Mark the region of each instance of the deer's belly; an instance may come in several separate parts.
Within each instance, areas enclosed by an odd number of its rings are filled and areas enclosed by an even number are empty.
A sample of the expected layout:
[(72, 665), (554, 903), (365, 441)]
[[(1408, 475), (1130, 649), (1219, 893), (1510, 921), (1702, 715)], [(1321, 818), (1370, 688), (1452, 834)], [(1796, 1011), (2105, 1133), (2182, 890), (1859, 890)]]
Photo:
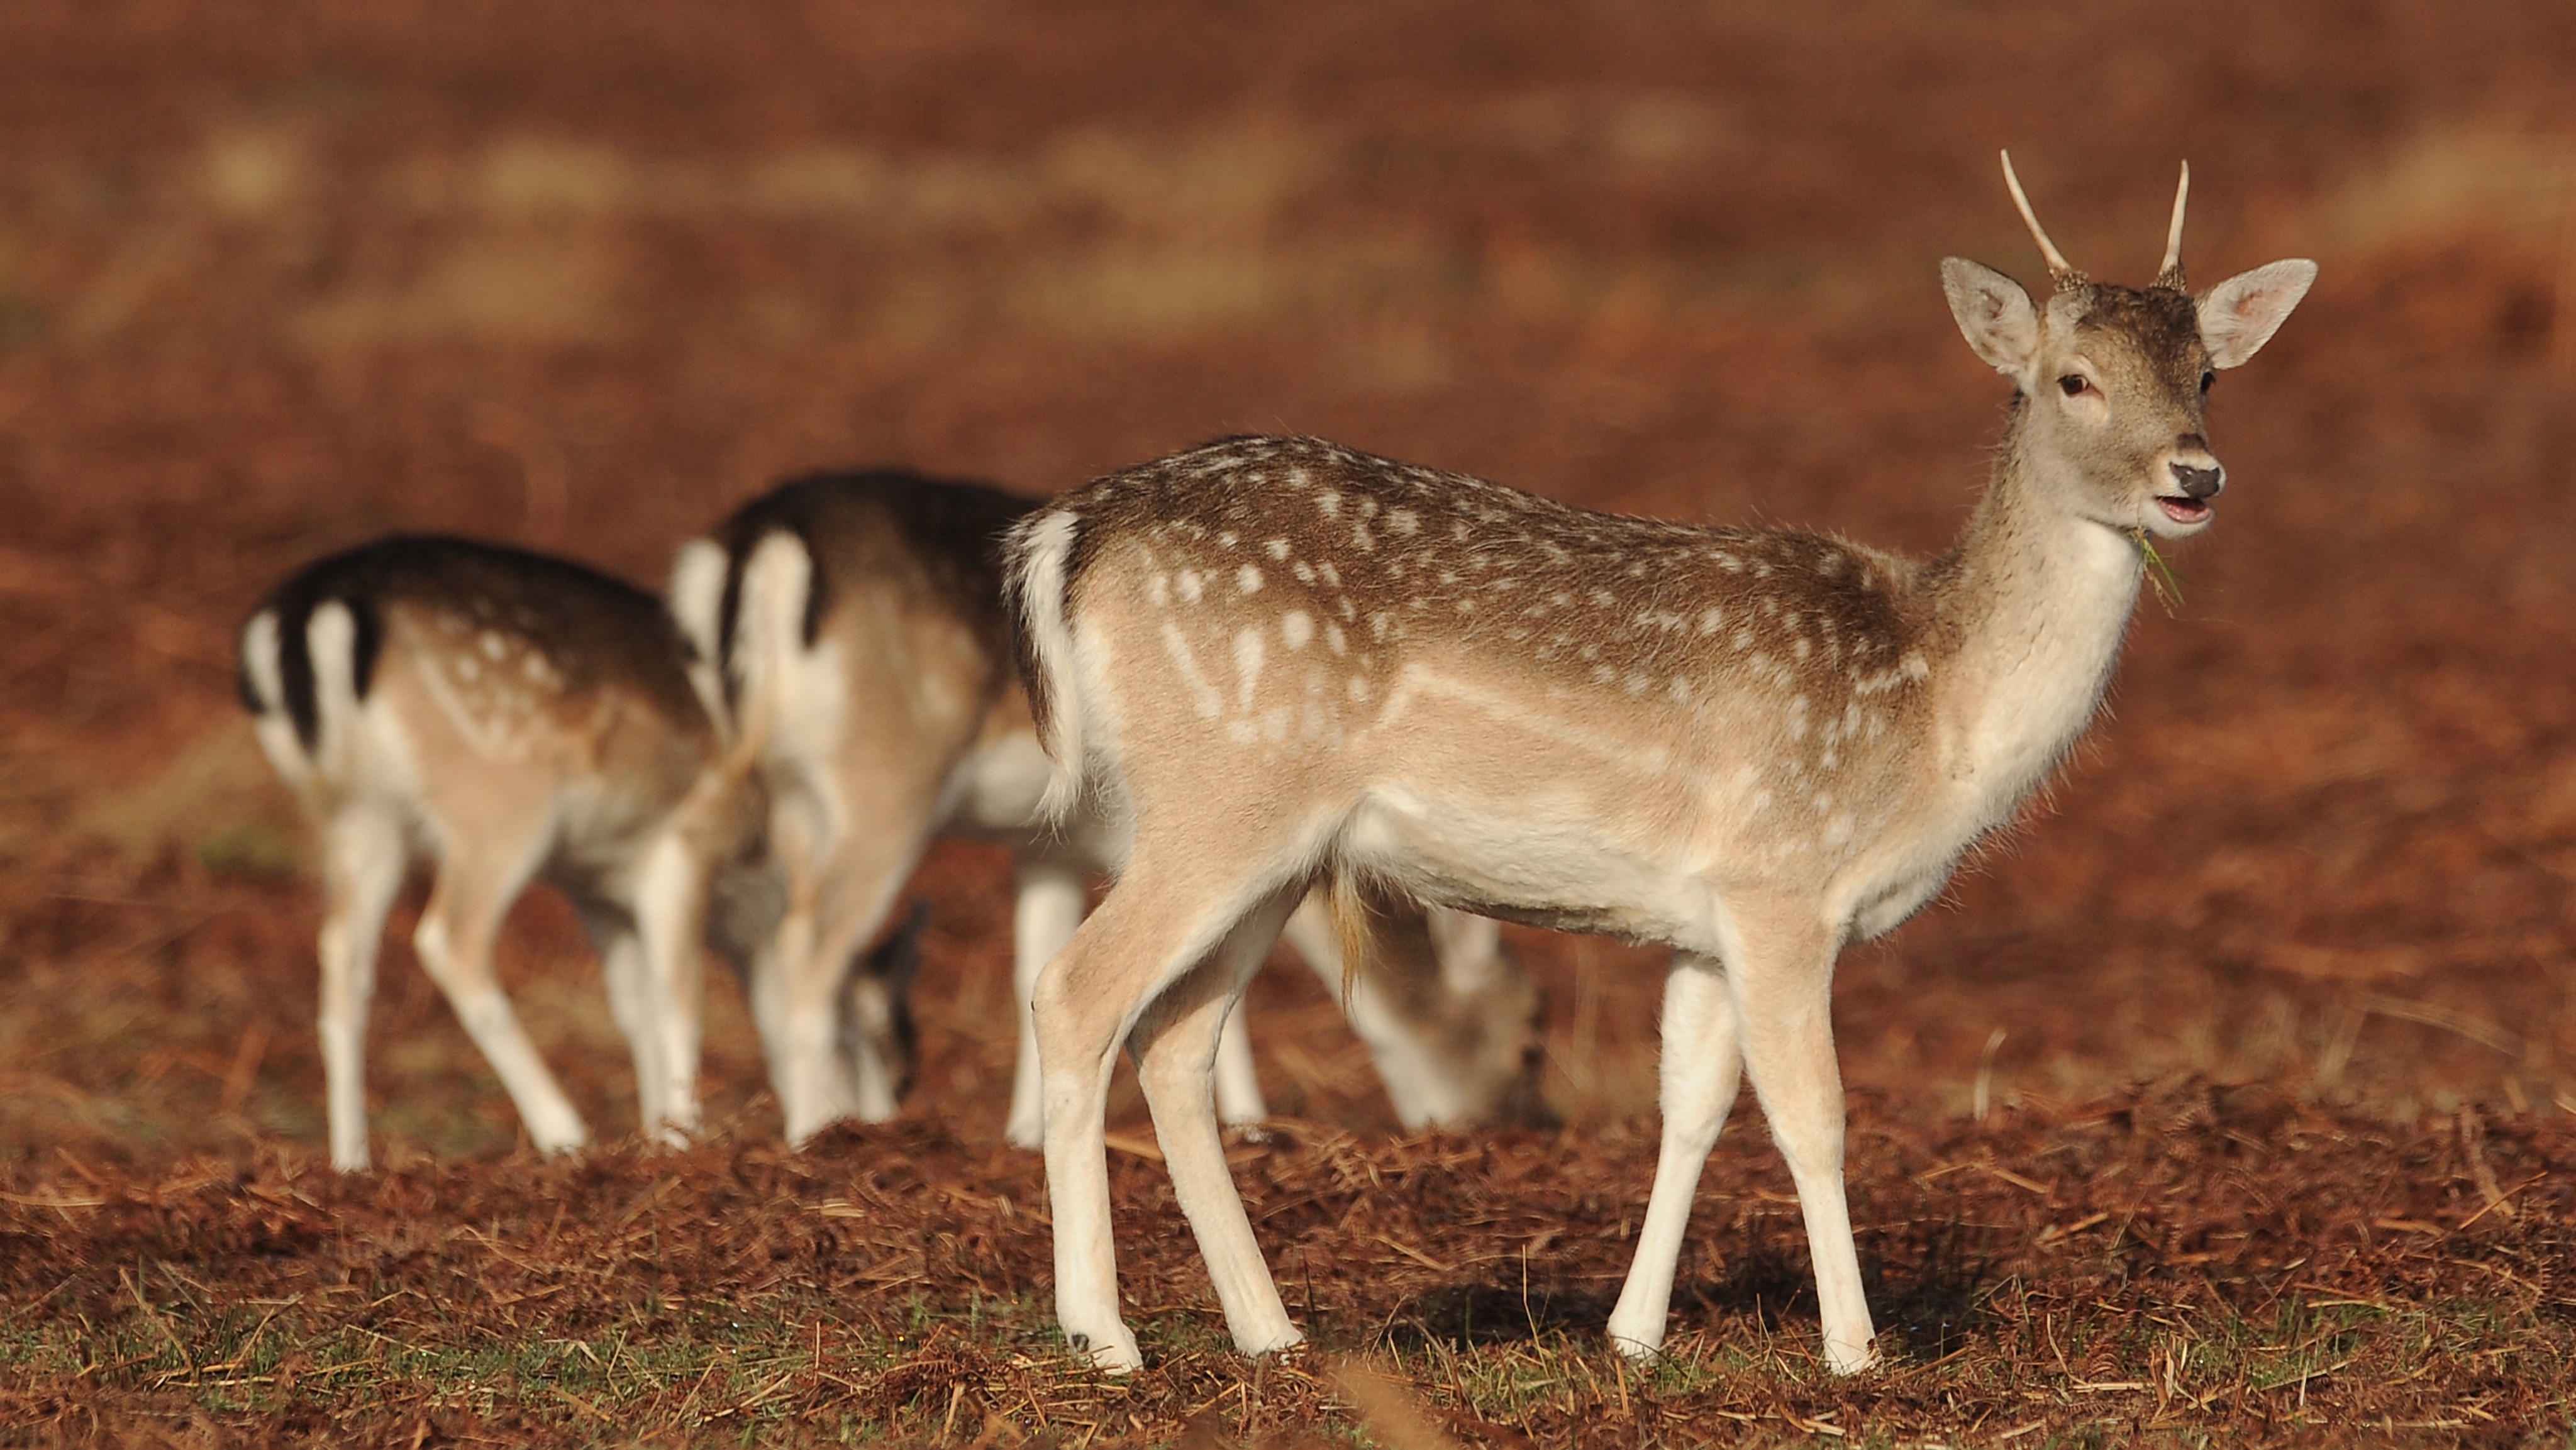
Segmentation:
[(1582, 813), (1553, 811), (1541, 790), (1512, 807), (1463, 805), (1455, 800), (1430, 801), (1398, 792), (1374, 793), (1353, 813), (1340, 838), (1339, 855), (1349, 865), (1383, 877), (1425, 899), (1481, 914), (1555, 929), (1596, 932), (1639, 941), (1670, 943), (1697, 951), (1716, 950), (1715, 909), (1706, 882), (1681, 862), (1660, 857), (1602, 832)]

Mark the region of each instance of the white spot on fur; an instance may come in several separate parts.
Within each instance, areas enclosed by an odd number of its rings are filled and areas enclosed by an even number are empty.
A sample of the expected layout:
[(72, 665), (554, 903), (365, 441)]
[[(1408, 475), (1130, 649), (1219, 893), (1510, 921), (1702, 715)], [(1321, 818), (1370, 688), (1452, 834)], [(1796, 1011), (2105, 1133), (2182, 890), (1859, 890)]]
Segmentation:
[(1201, 601), (1204, 587), (1204, 577), (1197, 569), (1183, 569), (1177, 579), (1178, 594), (1184, 603), (1195, 604)]
[(1288, 560), (1291, 550), (1288, 540), (1283, 537), (1269, 539), (1263, 547), (1275, 561), (1284, 562)]
[(1255, 628), (1244, 628), (1235, 635), (1234, 653), (1237, 672), (1238, 707), (1247, 712), (1251, 711), (1265, 657), (1265, 646), (1262, 633)]
[(1310, 615), (1302, 610), (1292, 610), (1283, 617), (1281, 623), (1283, 636), (1290, 649), (1300, 649), (1310, 642), (1314, 634), (1314, 623)]
[(1195, 713), (1203, 719), (1216, 719), (1223, 713), (1222, 698), (1200, 670), (1185, 636), (1178, 626), (1167, 621), (1161, 631), (1163, 642), (1191, 698)]
[(1237, 572), (1236, 581), (1240, 594), (1247, 597), (1258, 593), (1264, 585), (1263, 573), (1256, 567), (1251, 565), (1244, 565)]

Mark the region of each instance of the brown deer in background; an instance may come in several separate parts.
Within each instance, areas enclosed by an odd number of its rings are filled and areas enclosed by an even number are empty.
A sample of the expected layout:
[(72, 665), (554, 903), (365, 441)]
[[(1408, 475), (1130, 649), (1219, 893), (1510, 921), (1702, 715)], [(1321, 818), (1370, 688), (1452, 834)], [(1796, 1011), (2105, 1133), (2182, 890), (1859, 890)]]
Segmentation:
[[(697, 647), (703, 693), (734, 725), (767, 790), (769, 846), (787, 892), (781, 927), (750, 973), (751, 998), (792, 1142), (842, 1116), (877, 1121), (893, 1114), (899, 1089), (889, 1064), (869, 1050), (885, 1034), (845, 1032), (835, 1013), (878, 1022), (896, 1010), (899, 994), (844, 965), (874, 933), (929, 842), (940, 833), (1006, 844), (1017, 857), (1015, 980), (1022, 1043), (1008, 1131), (1014, 1143), (1038, 1146), (1040, 1101), (1027, 999), (1036, 977), (1083, 918), (1087, 877), (1114, 867), (1126, 850), (1118, 825), (1076, 812), (1049, 823), (1037, 811), (1051, 775), (1019, 685), (1001, 587), (1001, 537), (1034, 505), (984, 486), (882, 472), (798, 479), (749, 504), (679, 553), (670, 608)], [(1537, 989), (1485, 921), (1393, 900), (1376, 902), (1375, 951), (1346, 1002), (1408, 1124), (1536, 1119)], [(1245, 1124), (1265, 1115), (1246, 1037), (1230, 1019), (1217, 1086), (1225, 1120)], [(1298, 917), (1294, 945), (1339, 989), (1343, 960), (1331, 921), (1317, 906)]]
[(671, 1140), (696, 1128), (702, 956), (711, 881), (729, 880), (717, 921), (734, 953), (769, 920), (754, 860), (759, 803), (721, 762), (718, 736), (689, 679), (684, 643), (653, 596), (565, 561), (451, 538), (392, 538), (315, 563), (280, 586), (244, 626), (240, 681), (264, 750), (317, 825), (326, 895), (320, 1019), (332, 1160), (344, 1172), (369, 1166), (363, 1072), (365, 1024), (383, 922), (416, 854), (436, 860), (436, 879), (414, 940), (421, 961), (509, 1092), (537, 1148), (551, 1153), (584, 1145), (589, 1131), (529, 1041), (494, 976), (493, 944), (504, 914), (531, 877), (542, 876), (568, 893), (603, 960), (612, 1010), (634, 1053), (643, 1128)]
[(1290, 913), (1318, 879), (1367, 880), (1466, 911), (1674, 946), (1661, 1023), (1663, 1139), (1648, 1211), (1609, 1334), (1634, 1356), (1658, 1348), (1694, 1188), (1744, 1073), (1749, 1073), (1797, 1187), (1814, 1259), (1827, 1364), (1853, 1373), (1875, 1358), (1842, 1179), (1844, 1109), (1828, 1007), (1840, 947), (1890, 930), (1932, 897), (1976, 840), (2007, 821), (2086, 729), (2109, 678), (2138, 592), (2147, 537), (2182, 538), (2205, 529), (2224, 479), (2202, 421), (2209, 382), (2261, 348), (2314, 280), (2312, 262), (2276, 261), (2193, 297), (2183, 282), (2179, 191), (2162, 271), (2144, 291), (2093, 282), (2059, 256), (2011, 183), (2056, 284), (2044, 306), (1999, 272), (1956, 258), (1942, 268), (1952, 312), (1973, 351), (2014, 383), (2015, 401), (1984, 495), (1952, 549), (1924, 562), (1793, 529), (1699, 527), (1614, 516), (1304, 438), (1232, 438), (1098, 480), (1021, 523), (1009, 563), (1039, 732), (1060, 771), (1052, 803), (1132, 835), (1124, 872), (1035, 989), (1059, 1320), (1073, 1346), (1113, 1372), (1141, 1363), (1119, 1305), (1103, 1148), (1103, 1098), (1120, 1044), (1131, 1044), (1170, 1172), (1239, 1348), (1256, 1354), (1298, 1342), (1230, 1180), (1208, 1088), (1220, 1021)]

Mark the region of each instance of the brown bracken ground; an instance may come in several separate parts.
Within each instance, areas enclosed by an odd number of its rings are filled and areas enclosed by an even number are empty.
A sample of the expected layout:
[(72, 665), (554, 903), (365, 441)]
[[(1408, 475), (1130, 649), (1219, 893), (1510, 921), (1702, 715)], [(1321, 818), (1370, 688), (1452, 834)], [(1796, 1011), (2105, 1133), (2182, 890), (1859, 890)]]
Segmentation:
[[(756, 6), (15, 0), (0, 19), (0, 1443), (1588, 1444), (2568, 1443), (2576, 1388), (2576, 87), (2576, 13), (2559, 4), (1704, 7), (1616, 4)], [(1266, 1363), (1233, 1355), (1132, 1092), (1112, 1103), (1125, 1282), (1151, 1363), (1125, 1382), (1076, 1369), (1051, 1331), (1042, 1175), (999, 1139), (1008, 1064), (1006, 870), (989, 852), (944, 846), (916, 884), (932, 909), (923, 1078), (899, 1120), (785, 1152), (736, 991), (714, 988), (705, 1144), (544, 1163), (395, 931), (373, 1025), (378, 1172), (341, 1179), (323, 1158), (303, 835), (230, 700), (232, 626), (296, 562), (392, 528), (457, 530), (557, 549), (653, 583), (676, 541), (788, 470), (891, 461), (1045, 492), (1223, 431), (1301, 429), (1601, 506), (1693, 519), (1791, 521), (1930, 552), (1960, 521), (2004, 399), (1952, 330), (1933, 278), (1946, 252), (2039, 273), (1993, 170), (2008, 143), (2061, 245), (2093, 272), (2136, 283), (2152, 268), (2177, 156), (2194, 162), (2193, 276), (2314, 255), (2324, 280), (2270, 350), (2220, 385), (2212, 423), (2234, 479), (2212, 536), (2176, 553), (2182, 601), (2143, 609), (2107, 717), (2053, 794), (1916, 923), (1846, 957), (1838, 987), (1856, 1215), (1889, 1365), (1847, 1382), (1823, 1375), (1795, 1203), (1749, 1099), (1704, 1181), (1665, 1363), (1623, 1369), (1599, 1338), (1652, 1173), (1654, 952), (1514, 931), (1550, 994), (1548, 1083), (1564, 1132), (1398, 1136), (1359, 1048), (1303, 973), (1267, 973), (1250, 1004), (1277, 1128), (1234, 1155), (1266, 1249), (1313, 1348)], [(633, 1123), (632, 1082), (570, 914), (532, 898), (506, 944), (512, 990), (567, 1086), (609, 1134)]]

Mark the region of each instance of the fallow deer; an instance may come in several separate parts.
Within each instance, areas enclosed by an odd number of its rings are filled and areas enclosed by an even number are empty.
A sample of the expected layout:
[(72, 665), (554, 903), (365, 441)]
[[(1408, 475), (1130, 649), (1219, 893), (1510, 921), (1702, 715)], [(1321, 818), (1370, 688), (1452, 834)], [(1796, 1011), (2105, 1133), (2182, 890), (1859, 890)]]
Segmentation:
[(418, 956), (506, 1087), (539, 1150), (565, 1151), (588, 1141), (586, 1124), (541, 1060), (495, 980), (492, 947), (504, 913), (533, 875), (567, 892), (603, 961), (612, 1010), (634, 1053), (643, 1128), (668, 1141), (696, 1127), (702, 930), (711, 925), (730, 956), (770, 930), (778, 911), (756, 855), (759, 803), (739, 768), (726, 769), (715, 728), (692, 686), (683, 641), (653, 596), (563, 560), (449, 538), (395, 537), (323, 560), (291, 577), (254, 612), (241, 634), (240, 685), (262, 747), (317, 826), (326, 892), (320, 1019), (332, 1163), (345, 1172), (369, 1166), (364, 1083), (365, 1024), (383, 923), (416, 854), (436, 859), (436, 880), (415, 937)]
[(1112, 1372), (1141, 1363), (1119, 1305), (1103, 1148), (1103, 1093), (1120, 1043), (1134, 1051), (1165, 1159), (1239, 1348), (1257, 1354), (1297, 1342), (1230, 1178), (1208, 1096), (1218, 1023), (1295, 904), (1318, 878), (1363, 877), (1472, 912), (1674, 946), (1662, 1017), (1662, 1147), (1635, 1258), (1608, 1332), (1632, 1356), (1659, 1348), (1691, 1197), (1743, 1072), (1749, 1072), (1797, 1188), (1813, 1254), (1827, 1365), (1856, 1373), (1876, 1354), (1842, 1183), (1844, 1109), (1829, 1021), (1829, 981), (1841, 945), (1889, 931), (1935, 894), (1976, 840), (2008, 821), (2084, 731), (2105, 688), (2138, 592), (2147, 537), (2183, 538), (2206, 528), (2224, 476), (2204, 437), (2206, 387), (2261, 348), (2314, 280), (2310, 261), (2276, 261), (2192, 296), (2179, 257), (2185, 194), (2178, 189), (2162, 270), (2143, 291), (2090, 281), (2049, 243), (2011, 181), (2056, 285), (2043, 307), (2002, 273), (1956, 258), (1941, 268), (1952, 312), (1973, 351), (2014, 383), (2014, 404), (1982, 498), (1950, 551), (1921, 562), (1812, 532), (1685, 525), (1610, 515), (1304, 438), (1231, 438), (1096, 481), (1021, 523), (1009, 562), (1039, 732), (1060, 771), (1052, 802), (1132, 833), (1125, 871), (1036, 987), (1058, 1318), (1072, 1346)]
[[(1040, 1098), (1027, 999), (1037, 974), (1082, 920), (1088, 875), (1116, 867), (1126, 843), (1112, 824), (1076, 813), (1048, 824), (1037, 811), (1051, 775), (1019, 686), (1000, 580), (1000, 540), (1034, 505), (988, 487), (884, 472), (801, 478), (747, 505), (678, 555), (670, 592), (671, 610), (698, 648), (701, 693), (729, 718), (762, 773), (771, 812), (767, 835), (788, 892), (781, 931), (751, 974), (751, 998), (792, 1142), (843, 1116), (879, 1121), (895, 1111), (897, 1091), (882, 1062), (835, 1053), (834, 1002), (882, 1014), (896, 994), (842, 966), (872, 933), (929, 842), (940, 833), (1004, 843), (1017, 855), (1015, 978), (1022, 1037), (1007, 1135), (1022, 1146), (1038, 1147)], [(1500, 946), (1492, 924), (1381, 897), (1368, 907), (1379, 949), (1353, 982), (1347, 1004), (1407, 1124), (1537, 1119), (1536, 986)], [(1227, 1122), (1252, 1123), (1265, 1113), (1247, 1042), (1237, 1024), (1226, 1031), (1218, 1093)], [(1319, 905), (1298, 917), (1293, 944), (1339, 988), (1341, 936)]]

